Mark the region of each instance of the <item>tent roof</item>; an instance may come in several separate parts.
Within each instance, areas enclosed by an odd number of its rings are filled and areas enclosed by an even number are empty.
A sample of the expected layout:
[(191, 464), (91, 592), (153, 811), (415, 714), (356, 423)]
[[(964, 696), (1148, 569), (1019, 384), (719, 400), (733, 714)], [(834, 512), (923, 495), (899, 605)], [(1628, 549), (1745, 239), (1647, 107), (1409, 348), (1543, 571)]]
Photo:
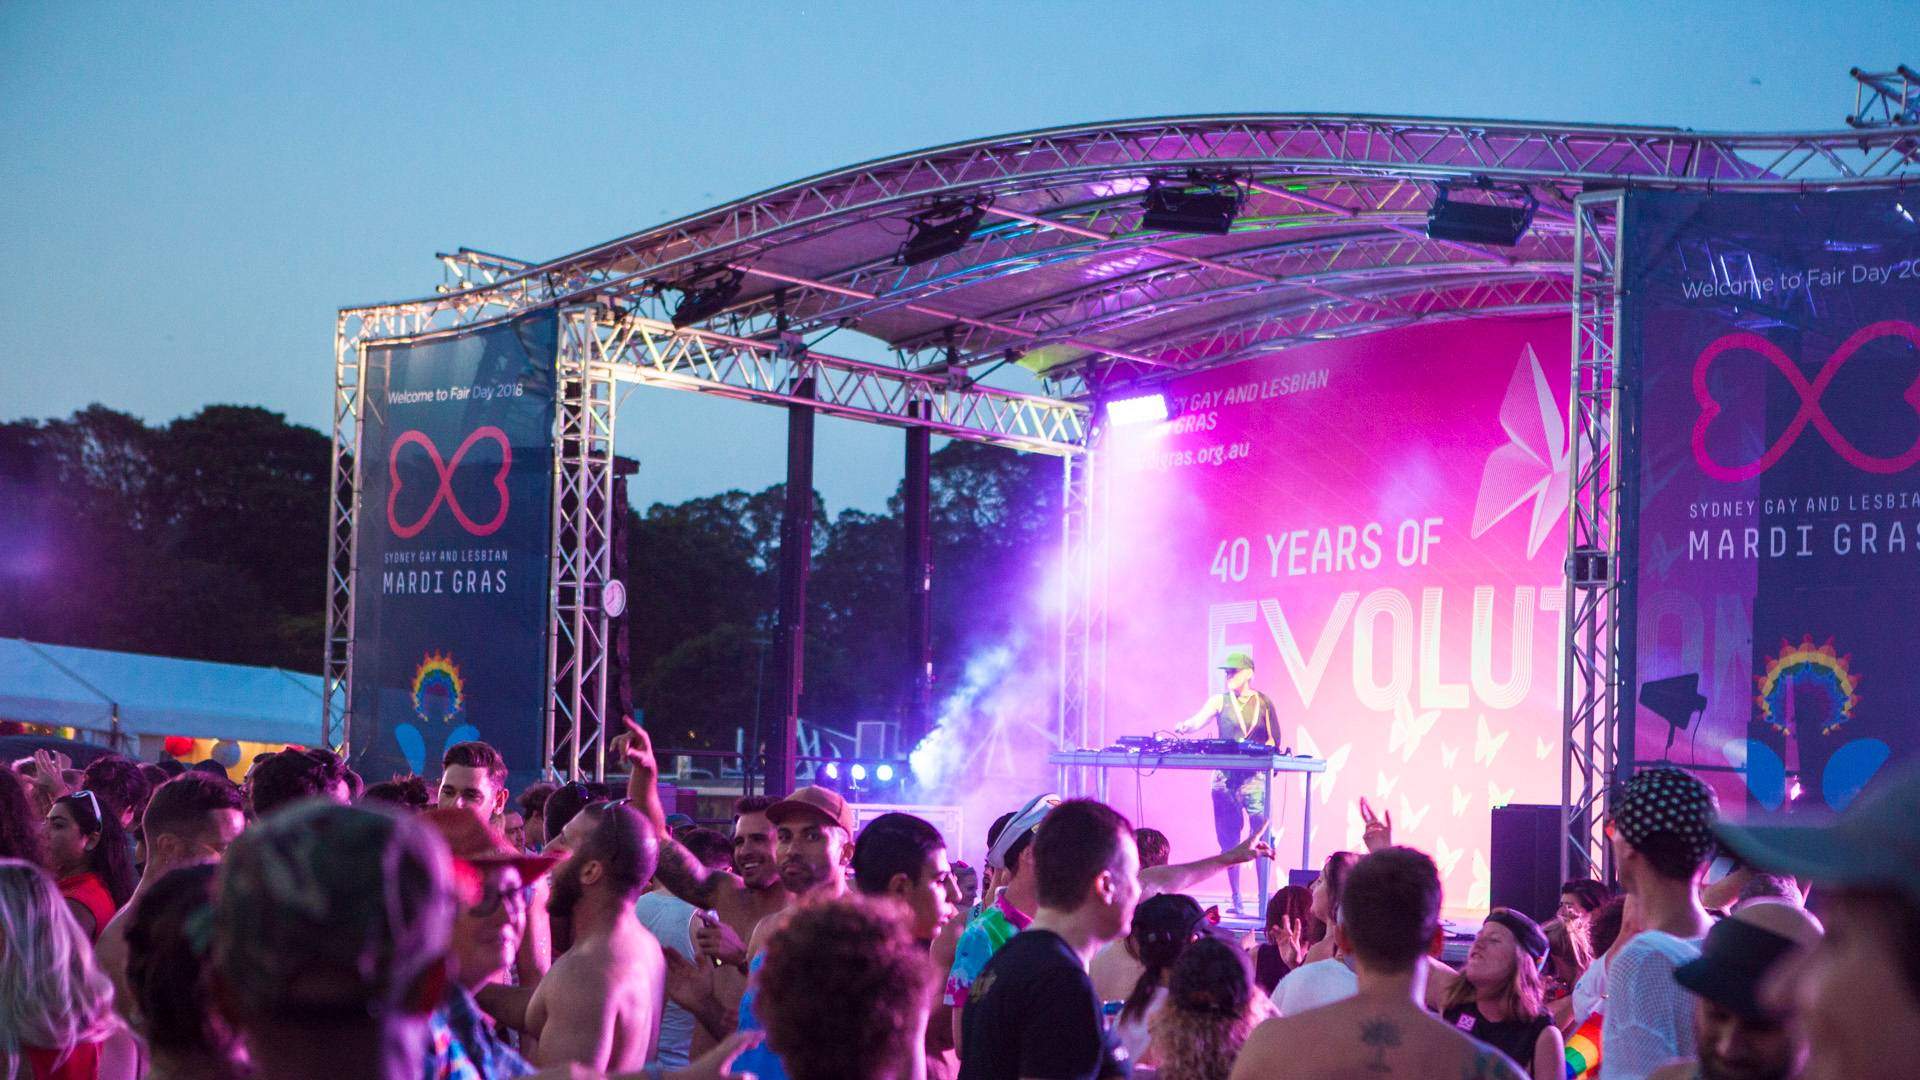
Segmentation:
[(104, 731), (111, 729), (117, 709), (120, 731), (132, 735), (243, 739), (257, 742), (317, 744), (320, 734), (321, 681), (318, 677), (271, 668), (205, 662), (35, 643), (19, 639), (0, 639), (0, 718)]

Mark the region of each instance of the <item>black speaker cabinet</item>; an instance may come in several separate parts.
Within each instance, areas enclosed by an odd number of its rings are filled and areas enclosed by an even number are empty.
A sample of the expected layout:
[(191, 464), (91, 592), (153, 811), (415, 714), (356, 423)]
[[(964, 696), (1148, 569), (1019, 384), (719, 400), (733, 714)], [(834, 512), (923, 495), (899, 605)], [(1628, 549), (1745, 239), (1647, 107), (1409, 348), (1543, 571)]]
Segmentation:
[(1555, 915), (1559, 897), (1560, 808), (1556, 805), (1508, 805), (1491, 811), (1490, 903), (1494, 907), (1511, 907), (1542, 923)]

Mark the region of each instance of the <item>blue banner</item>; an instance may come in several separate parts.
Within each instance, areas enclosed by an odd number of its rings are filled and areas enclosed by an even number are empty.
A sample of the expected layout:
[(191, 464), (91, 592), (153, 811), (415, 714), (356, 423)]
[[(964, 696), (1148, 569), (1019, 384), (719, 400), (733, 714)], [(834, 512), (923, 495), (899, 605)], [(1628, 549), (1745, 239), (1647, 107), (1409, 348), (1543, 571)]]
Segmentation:
[(547, 625), (557, 319), (547, 311), (471, 332), (366, 350), (359, 451), (360, 501), (353, 611), (351, 733), (354, 766), (369, 783), (409, 770), (436, 782), (442, 753), (449, 744), (478, 737), (500, 749), (518, 781), (540, 770), (547, 688)]
[(1634, 760), (1689, 764), (1713, 780), (1732, 811), (1845, 807), (1888, 761), (1912, 756), (1920, 738), (1920, 547), (1920, 237), (1906, 191), (1755, 195), (1631, 192), (1625, 211), (1624, 353), (1630, 398), (1623, 431), (1639, 496), (1628, 509), (1627, 587), (1633, 618), (1628, 686), (1696, 673), (1707, 706), (1697, 725), (1676, 724), (1641, 706), (1630, 727)]

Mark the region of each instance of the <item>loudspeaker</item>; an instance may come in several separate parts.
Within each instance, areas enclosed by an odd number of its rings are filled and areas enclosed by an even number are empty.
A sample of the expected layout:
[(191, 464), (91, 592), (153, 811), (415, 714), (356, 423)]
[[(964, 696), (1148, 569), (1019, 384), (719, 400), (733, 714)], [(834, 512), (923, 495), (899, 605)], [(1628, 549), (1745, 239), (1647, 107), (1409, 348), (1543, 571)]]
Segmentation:
[(1492, 810), (1491, 822), (1490, 905), (1515, 909), (1542, 923), (1554, 916), (1558, 908), (1560, 880), (1559, 871), (1560, 836), (1559, 805), (1510, 805)]

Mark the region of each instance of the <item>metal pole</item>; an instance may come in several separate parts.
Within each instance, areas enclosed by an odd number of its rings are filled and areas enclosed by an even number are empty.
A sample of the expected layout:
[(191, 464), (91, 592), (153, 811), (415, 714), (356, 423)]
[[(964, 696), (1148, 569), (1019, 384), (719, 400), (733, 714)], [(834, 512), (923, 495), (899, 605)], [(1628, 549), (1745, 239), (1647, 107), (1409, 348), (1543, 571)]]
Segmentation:
[[(905, 547), (903, 561), (906, 608), (905, 706), (898, 750), (910, 751), (930, 730), (933, 674), (931, 603), (932, 551), (930, 525), (930, 472), (931, 430), (917, 425), (907, 428), (904, 482)], [(909, 407), (910, 416), (926, 418), (929, 403), (923, 400)]]
[[(775, 703), (780, 712), (769, 758), (765, 789), (768, 795), (785, 796), (795, 787), (795, 761), (800, 701), (803, 687), (806, 604), (812, 542), (814, 408), (796, 404), (788, 406), (788, 460), (779, 557), (779, 691)], [(810, 375), (796, 380), (792, 396), (803, 399), (814, 397), (814, 381)]]

